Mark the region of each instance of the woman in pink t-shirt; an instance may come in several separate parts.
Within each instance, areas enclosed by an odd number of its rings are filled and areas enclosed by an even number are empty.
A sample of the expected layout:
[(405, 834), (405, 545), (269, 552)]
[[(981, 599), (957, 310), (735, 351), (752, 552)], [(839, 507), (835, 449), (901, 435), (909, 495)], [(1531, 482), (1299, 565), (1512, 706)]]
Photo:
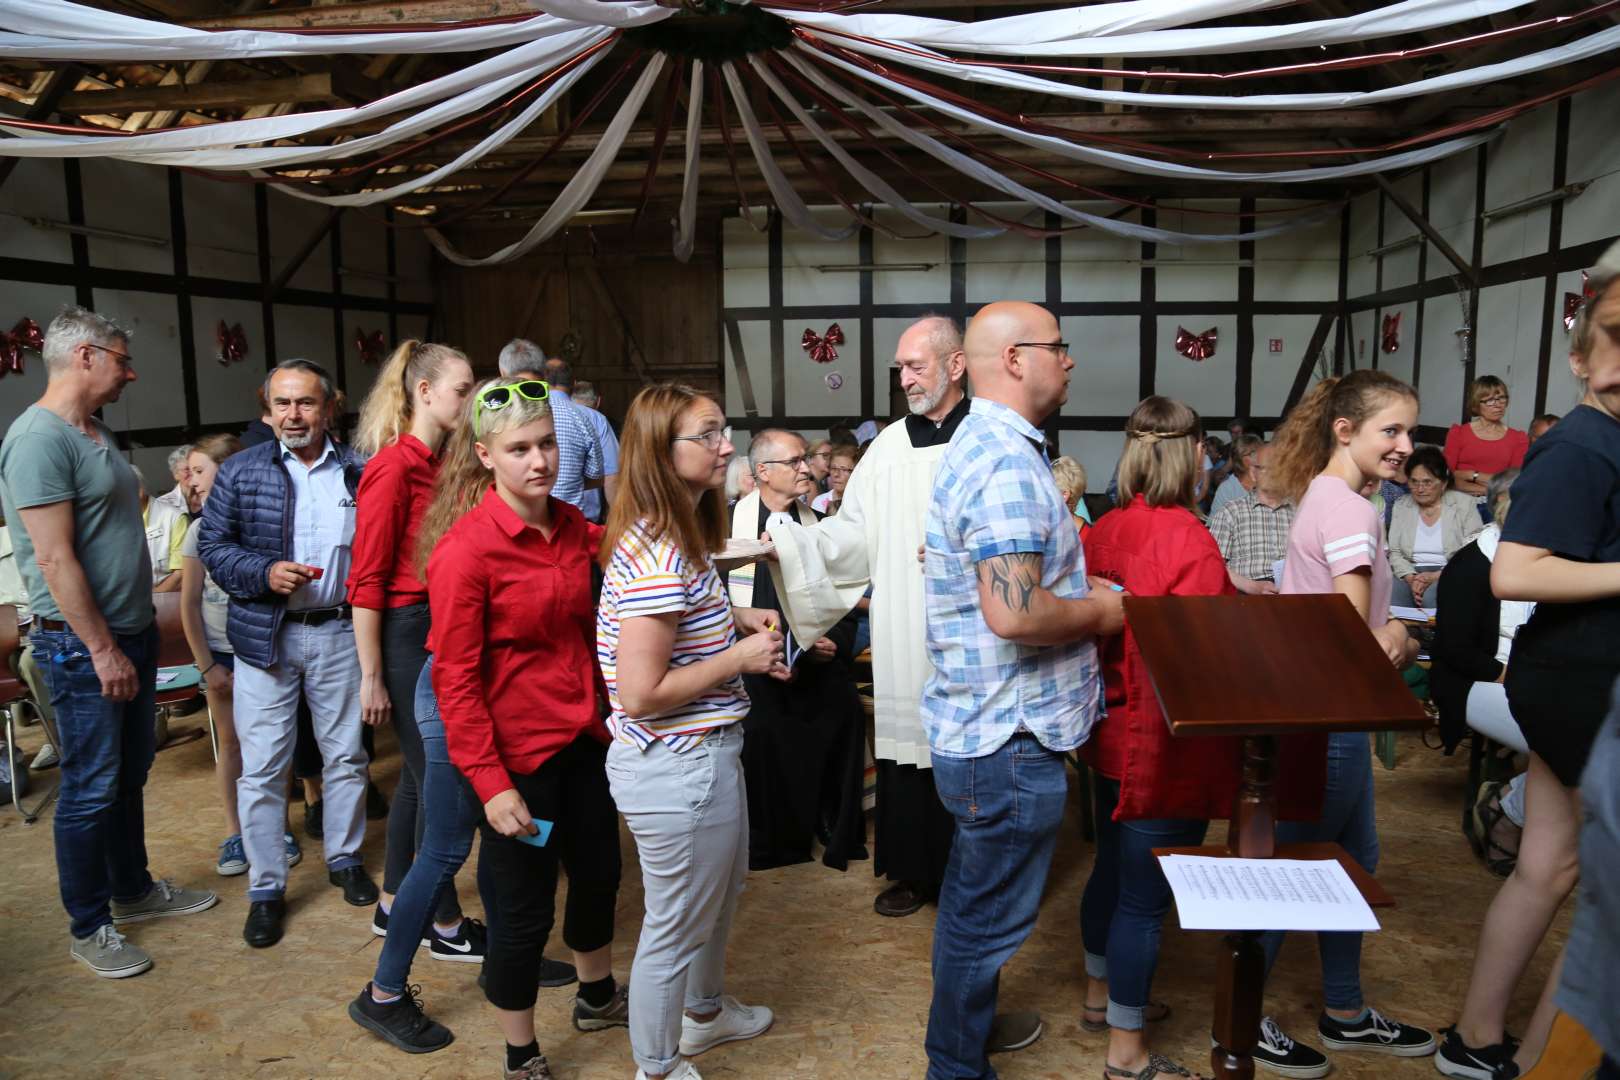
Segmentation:
[[(1412, 451), (1410, 432), (1418, 420), (1418, 398), (1412, 387), (1383, 372), (1364, 370), (1319, 383), (1290, 413), (1275, 436), (1269, 481), (1297, 502), (1280, 588), (1282, 594), (1333, 593), (1344, 595), (1363, 618), (1393, 665), (1403, 668), (1416, 657), (1416, 643), (1389, 613), (1393, 579), (1379, 513), (1360, 492), (1366, 485), (1395, 477)], [(1319, 1019), (1319, 1036), (1327, 1048), (1414, 1057), (1431, 1054), (1436, 1046), (1431, 1032), (1389, 1019), (1364, 1004), (1359, 977), (1361, 933), (1320, 933), (1324, 1010)], [(1340, 843), (1369, 873), (1376, 869), (1379, 851), (1368, 734), (1344, 732), (1329, 736), (1323, 815), (1319, 821), (1278, 823), (1278, 843), (1324, 841)], [(1263, 1024), (1257, 1057), (1287, 1068), (1290, 1076), (1322, 1076), (1328, 1069), (1320, 1054), (1294, 1043), (1268, 1018)], [(1269, 964), (1282, 944), (1281, 932), (1264, 937)]]

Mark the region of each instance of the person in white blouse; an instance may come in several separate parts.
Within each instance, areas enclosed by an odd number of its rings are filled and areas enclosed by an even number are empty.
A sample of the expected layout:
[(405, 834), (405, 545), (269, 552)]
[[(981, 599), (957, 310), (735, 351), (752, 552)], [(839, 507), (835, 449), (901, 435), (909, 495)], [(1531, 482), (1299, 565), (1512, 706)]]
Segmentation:
[(1407, 463), (1410, 493), (1400, 498), (1393, 506), (1387, 544), (1394, 577), (1393, 603), (1397, 606), (1435, 607), (1437, 603), (1435, 585), (1443, 568), (1453, 555), (1476, 536), (1483, 527), (1472, 496), (1449, 489), (1450, 471), (1440, 449), (1426, 445), (1414, 451)]

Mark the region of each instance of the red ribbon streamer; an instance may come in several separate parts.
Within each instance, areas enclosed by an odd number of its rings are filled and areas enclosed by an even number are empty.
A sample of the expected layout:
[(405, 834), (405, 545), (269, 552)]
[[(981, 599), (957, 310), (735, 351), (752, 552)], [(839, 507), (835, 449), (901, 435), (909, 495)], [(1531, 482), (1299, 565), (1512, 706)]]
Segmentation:
[(355, 339), (356, 348), (363, 363), (375, 365), (381, 362), (384, 357), (386, 349), (383, 331), (375, 331), (368, 335), (363, 329), (357, 329)]
[(1194, 334), (1178, 325), (1175, 341), (1175, 347), (1178, 353), (1192, 360), (1200, 362), (1215, 355), (1217, 344), (1218, 328), (1212, 328), (1201, 334)]
[(1381, 348), (1384, 353), (1393, 353), (1399, 350), (1400, 336), (1401, 311), (1383, 315), (1381, 327)]
[(9, 333), (0, 332), (0, 378), (9, 373), (21, 374), (24, 370), (23, 355), (25, 351), (40, 352), (43, 347), (43, 334), (38, 323), (28, 317), (24, 317), (17, 322)]
[(1587, 272), (1582, 270), (1582, 284), (1580, 293), (1564, 293), (1563, 322), (1567, 334), (1572, 332), (1573, 326), (1581, 307), (1595, 297), (1595, 290), (1590, 286)]
[(247, 356), (249, 349), (245, 332), (240, 323), (228, 326), (224, 320), (220, 320), (216, 327), (216, 358), (223, 367), (235, 362), (239, 362)]
[(832, 323), (824, 335), (817, 335), (811, 327), (804, 330), (801, 340), (801, 346), (815, 363), (830, 363), (839, 359), (836, 347), (845, 343), (845, 337), (838, 323)]

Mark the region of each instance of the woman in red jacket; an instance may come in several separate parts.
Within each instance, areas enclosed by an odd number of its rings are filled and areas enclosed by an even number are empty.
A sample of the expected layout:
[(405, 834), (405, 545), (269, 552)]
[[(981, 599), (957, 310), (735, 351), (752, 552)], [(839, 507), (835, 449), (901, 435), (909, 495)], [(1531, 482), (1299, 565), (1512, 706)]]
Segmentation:
[[(1154, 847), (1200, 845), (1211, 818), (1229, 814), (1238, 779), (1237, 740), (1171, 738), (1128, 621), (1123, 635), (1100, 641), (1107, 713), (1086, 743), (1085, 754), (1096, 774), (1097, 855), (1080, 910), (1088, 983), (1083, 1027), (1110, 1032), (1105, 1077), (1191, 1076), (1181, 1067), (1150, 1051), (1144, 1024), (1164, 1018), (1169, 1009), (1149, 999), (1163, 919), (1171, 904), (1171, 890), (1151, 852)], [(1216, 542), (1193, 511), (1200, 474), (1199, 417), (1180, 401), (1153, 396), (1140, 403), (1128, 421), (1118, 477), (1121, 508), (1098, 519), (1085, 538), (1086, 568), (1137, 596), (1227, 595), (1234, 592)]]

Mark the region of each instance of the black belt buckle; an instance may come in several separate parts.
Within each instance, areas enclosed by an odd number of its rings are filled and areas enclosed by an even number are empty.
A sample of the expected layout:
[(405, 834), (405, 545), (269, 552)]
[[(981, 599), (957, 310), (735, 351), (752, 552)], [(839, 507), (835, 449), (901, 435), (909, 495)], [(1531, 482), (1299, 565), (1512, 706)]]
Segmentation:
[(286, 617), (291, 620), (309, 625), (318, 625), (334, 619), (340, 619), (351, 618), (351, 610), (347, 604), (339, 606), (288, 611)]

